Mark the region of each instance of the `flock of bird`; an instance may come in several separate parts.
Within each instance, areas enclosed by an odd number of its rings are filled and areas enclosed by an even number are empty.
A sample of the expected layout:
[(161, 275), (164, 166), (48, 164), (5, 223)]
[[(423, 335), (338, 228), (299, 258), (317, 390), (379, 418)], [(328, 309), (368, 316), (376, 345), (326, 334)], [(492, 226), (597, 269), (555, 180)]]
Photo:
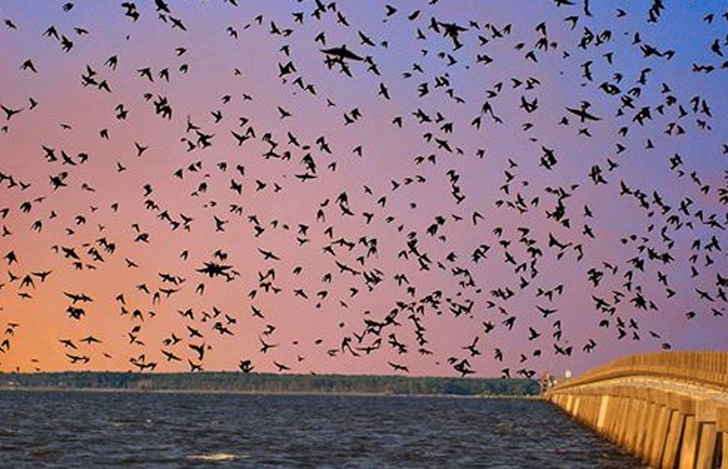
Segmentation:
[[(728, 11), (721, 2), (675, 7), (660, 0), (617, 7), (611, 2), (560, 0), (500, 5), (449, 0), (371, 2), (308, 0), (265, 2), (222, 0), (181, 5), (166, 0), (98, 3), (78, 0), (29, 7), (23, 2), (0, 3), (0, 106), (0, 310), (0, 369), (22, 371), (72, 369), (162, 371), (226, 369), (287, 372), (399, 372), (532, 377), (543, 370), (608, 353), (668, 349), (695, 325), (725, 331), (728, 267), (725, 259), (728, 187), (725, 99), (718, 92), (728, 68)], [(674, 24), (693, 20), (696, 37), (665, 34)]]

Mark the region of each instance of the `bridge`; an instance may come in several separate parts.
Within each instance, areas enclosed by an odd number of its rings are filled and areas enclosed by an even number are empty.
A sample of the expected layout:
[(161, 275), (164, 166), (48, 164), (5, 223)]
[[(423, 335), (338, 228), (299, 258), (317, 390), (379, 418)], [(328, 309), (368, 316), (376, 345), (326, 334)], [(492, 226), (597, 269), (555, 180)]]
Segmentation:
[(589, 371), (575, 378), (559, 380), (544, 391), (544, 397), (570, 415), (576, 420), (621, 447), (644, 463), (654, 468), (728, 469), (728, 352), (680, 352), (674, 351), (625, 357)]

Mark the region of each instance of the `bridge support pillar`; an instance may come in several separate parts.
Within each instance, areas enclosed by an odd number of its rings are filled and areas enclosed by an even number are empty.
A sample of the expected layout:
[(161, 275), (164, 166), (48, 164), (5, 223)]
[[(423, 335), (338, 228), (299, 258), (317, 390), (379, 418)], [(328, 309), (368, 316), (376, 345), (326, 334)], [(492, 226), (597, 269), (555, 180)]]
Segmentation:
[(690, 410), (681, 408), (682, 400), (690, 401), (689, 399), (683, 398), (679, 395), (675, 393), (671, 393), (669, 399), (669, 406), (672, 410), (670, 418), (669, 426), (665, 449), (659, 467), (671, 469), (675, 467), (679, 453), (685, 425), (686, 414), (681, 410)]
[(573, 415), (573, 405), (574, 399), (573, 395), (570, 394), (566, 396), (565, 409), (570, 415)]
[(640, 439), (638, 442), (638, 455), (643, 462), (647, 462), (649, 458), (650, 450), (653, 443), (656, 438), (657, 422), (659, 416), (660, 408), (657, 396), (659, 392), (648, 388), (646, 395), (646, 413), (643, 425), (640, 434)]
[(606, 394), (601, 397), (598, 412), (596, 423), (596, 429), (600, 432), (604, 432), (605, 427), (606, 425), (607, 417), (610, 407), (610, 399), (612, 399), (609, 394)]
[(620, 387), (615, 391), (617, 404), (615, 409), (616, 411), (612, 418), (610, 434), (610, 440), (616, 444), (622, 444), (622, 436), (627, 424), (626, 420), (627, 420), (629, 413), (629, 400), (624, 389)]
[(634, 388), (628, 391), (629, 406), (628, 423), (624, 433), (623, 446), (633, 455), (637, 455), (638, 451), (637, 443), (639, 431), (641, 430), (643, 419), (643, 411), (642, 390)]
[(625, 401), (623, 413), (624, 417), (621, 422), (621, 426), (619, 435), (618, 444), (634, 455), (633, 437), (637, 427), (639, 424), (639, 404), (636, 391), (630, 388), (626, 388), (623, 392)]
[(717, 416), (718, 404), (714, 401), (699, 401), (696, 408), (696, 419), (698, 423), (698, 452), (695, 469), (712, 469), (717, 456), (716, 452), (717, 448)]
[(621, 393), (621, 388), (615, 387), (613, 391), (612, 398), (614, 402), (613, 410), (608, 417), (607, 430), (608, 428), (607, 436), (610, 441), (616, 444), (618, 439), (620, 419), (623, 417), (624, 401), (623, 397)]
[(722, 406), (717, 409), (716, 416), (716, 430), (719, 434), (718, 446), (719, 446), (716, 463), (720, 463), (719, 469), (728, 469), (728, 406)]
[(685, 416), (685, 420), (683, 432), (683, 437), (680, 447), (680, 469), (693, 469), (697, 458), (699, 432), (699, 428), (696, 416), (696, 401), (690, 398), (685, 398), (681, 400), (681, 411)]
[(635, 397), (637, 409), (636, 423), (631, 442), (633, 449), (633, 454), (641, 459), (644, 454), (644, 447), (650, 428), (650, 423), (652, 412), (649, 389), (637, 389), (635, 393)]
[(669, 427), (673, 410), (668, 404), (669, 394), (664, 392), (657, 393), (657, 404), (659, 408), (654, 430), (653, 436), (649, 442), (648, 452), (646, 454), (646, 462), (653, 467), (659, 467), (664, 454), (667, 440)]

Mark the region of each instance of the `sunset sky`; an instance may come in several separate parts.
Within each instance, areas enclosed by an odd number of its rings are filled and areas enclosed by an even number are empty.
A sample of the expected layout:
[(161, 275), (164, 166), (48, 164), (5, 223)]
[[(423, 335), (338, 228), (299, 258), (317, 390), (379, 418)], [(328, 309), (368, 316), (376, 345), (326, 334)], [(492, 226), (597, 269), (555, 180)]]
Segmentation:
[(226, 370), (307, 373), (515, 376), (585, 370), (622, 355), (667, 349), (727, 349), (728, 149), (728, 11), (723, 1), (638, 2), (422, 0), (396, 1), (240, 0), (0, 2), (0, 371), (116, 370), (153, 371)]

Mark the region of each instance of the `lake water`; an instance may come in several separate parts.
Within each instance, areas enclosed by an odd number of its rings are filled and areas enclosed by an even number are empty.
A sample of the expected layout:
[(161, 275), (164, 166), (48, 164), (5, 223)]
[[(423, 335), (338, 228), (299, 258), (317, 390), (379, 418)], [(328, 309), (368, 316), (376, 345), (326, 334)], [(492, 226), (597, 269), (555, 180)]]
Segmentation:
[(20, 391), (0, 391), (0, 468), (101, 468), (116, 467), (151, 468), (284, 467), (377, 468), (392, 467), (435, 468), (470, 467), (513, 468), (634, 468), (643, 466), (569, 419), (549, 403), (535, 400), (502, 400), (457, 398), (306, 395), (251, 395), (239, 394)]

